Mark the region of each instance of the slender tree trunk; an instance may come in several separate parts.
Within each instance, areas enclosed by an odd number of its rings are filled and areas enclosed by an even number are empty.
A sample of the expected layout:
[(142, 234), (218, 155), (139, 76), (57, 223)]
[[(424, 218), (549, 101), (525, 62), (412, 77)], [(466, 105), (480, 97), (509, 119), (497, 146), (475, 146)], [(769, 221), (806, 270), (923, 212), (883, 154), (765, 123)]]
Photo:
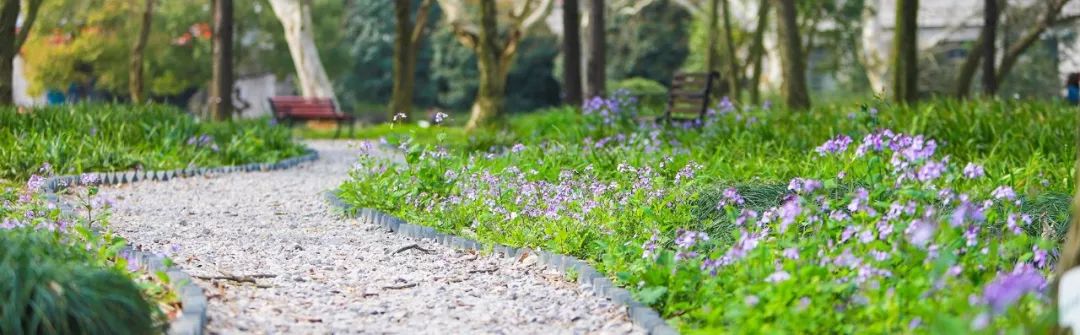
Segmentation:
[(479, 86), (476, 98), (472, 107), (470, 118), (467, 123), (466, 129), (471, 130), (486, 126), (492, 123), (494, 119), (502, 115), (503, 99), (505, 92), (505, 77), (500, 74), (500, 59), (501, 49), (497, 43), (498, 32), (496, 22), (497, 11), (495, 1), (480, 1), (480, 23), (478, 39), (476, 46), (477, 61), (479, 76)]
[(152, 20), (153, 0), (146, 0), (142, 16), (139, 33), (133, 47), (131, 57), (129, 69), (129, 93), (133, 104), (138, 104), (144, 102), (143, 63), (145, 49), (151, 28)]
[(209, 98), (210, 116), (216, 121), (230, 120), (232, 115), (232, 108), (233, 66), (232, 62), (233, 32), (233, 0), (214, 0), (213, 5), (213, 54), (212, 79)]
[(751, 103), (755, 105), (760, 103), (760, 82), (763, 68), (764, 48), (764, 40), (765, 32), (767, 28), (769, 8), (770, 1), (762, 1), (759, 5), (756, 28), (753, 39), (753, 44), (750, 51), (750, 58), (753, 63), (752, 76), (749, 85)]
[(985, 50), (984, 46), (988, 37), (985, 26), (978, 38), (972, 46), (960, 69), (955, 83), (954, 92), (955, 97), (962, 99), (969, 97), (971, 84), (973, 83), (974, 76), (983, 57), (983, 53)]
[(893, 79), (894, 97), (897, 102), (908, 103), (914, 103), (918, 97), (917, 78), (918, 80), (917, 47), (917, 30), (918, 0), (897, 0), (896, 15), (896, 25), (894, 37), (893, 60)]
[(16, 40), (16, 24), (20, 12), (21, 0), (4, 0), (0, 5), (0, 106), (14, 105), (14, 88), (13, 84), (14, 74), (14, 60), (18, 52)]
[(996, 77), (996, 44), (996, 32), (998, 23), (999, 13), (997, 0), (984, 0), (984, 20), (983, 35), (985, 35), (985, 39), (982, 46), (983, 52), (982, 81), (984, 94), (990, 96), (996, 93), (998, 84)]
[(574, 106), (581, 106), (582, 102), (581, 57), (580, 24), (579, 4), (577, 0), (563, 0), (563, 53), (564, 59), (563, 66), (564, 94), (565, 103)]
[(588, 97), (603, 96), (606, 91), (606, 60), (605, 21), (604, 17), (605, 5), (603, 0), (590, 0), (589, 25), (589, 54), (587, 68), (587, 74), (586, 93)]
[(717, 71), (717, 51), (719, 11), (719, 0), (710, 0), (709, 2), (707, 24), (707, 37), (708, 41), (707, 45), (707, 49), (705, 57), (705, 72)]
[(807, 91), (806, 78), (805, 58), (802, 54), (802, 44), (798, 31), (795, 0), (773, 0), (777, 11), (777, 26), (783, 77), (782, 90), (789, 107), (795, 109), (805, 109), (810, 107), (810, 98)]
[(412, 90), (410, 78), (415, 74), (410, 68), (410, 61), (414, 52), (411, 48), (412, 23), (411, 16), (411, 6), (412, 0), (395, 0), (395, 36), (393, 66), (392, 70), (393, 80), (389, 111), (391, 120), (397, 120), (396, 115), (401, 114), (405, 116), (405, 121), (412, 120), (411, 110)]
[(312, 30), (311, 4), (310, 0), (269, 0), (272, 8), (284, 28), (284, 34), (296, 71), (297, 77), (299, 81), (301, 94), (306, 97), (330, 98), (336, 102), (336, 96), (320, 58)]
[(722, 0), (723, 12), (723, 25), (724, 25), (726, 53), (728, 69), (728, 81), (730, 89), (731, 99), (738, 100), (741, 94), (740, 87), (741, 75), (739, 68), (732, 28), (729, 0)]

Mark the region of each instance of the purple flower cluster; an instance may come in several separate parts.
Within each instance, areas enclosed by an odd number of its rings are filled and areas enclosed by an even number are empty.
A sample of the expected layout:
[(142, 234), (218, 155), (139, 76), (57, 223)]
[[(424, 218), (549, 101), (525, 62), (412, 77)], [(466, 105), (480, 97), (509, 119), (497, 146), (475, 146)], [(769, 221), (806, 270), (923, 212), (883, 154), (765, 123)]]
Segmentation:
[(843, 152), (847, 150), (848, 146), (852, 143), (852, 139), (848, 136), (844, 135), (839, 135), (834, 138), (827, 141), (823, 144), (814, 150), (821, 156), (825, 156), (831, 154), (835, 154)]
[(1035, 269), (1026, 265), (1020, 265), (1010, 273), (1000, 274), (995, 279), (985, 286), (983, 290), (982, 301), (989, 306), (994, 313), (1002, 313), (1008, 307), (1028, 293), (1040, 291), (1045, 288), (1047, 282), (1044, 276)]
[(633, 120), (637, 113), (637, 98), (633, 96), (629, 90), (623, 89), (619, 89), (606, 98), (600, 96), (596, 96), (586, 101), (582, 107), (582, 114), (590, 116), (599, 116), (604, 125), (611, 125), (619, 121)]
[(208, 148), (215, 152), (219, 151), (219, 148), (215, 141), (213, 136), (205, 134), (190, 137), (185, 143), (189, 146), (193, 146), (197, 148)]

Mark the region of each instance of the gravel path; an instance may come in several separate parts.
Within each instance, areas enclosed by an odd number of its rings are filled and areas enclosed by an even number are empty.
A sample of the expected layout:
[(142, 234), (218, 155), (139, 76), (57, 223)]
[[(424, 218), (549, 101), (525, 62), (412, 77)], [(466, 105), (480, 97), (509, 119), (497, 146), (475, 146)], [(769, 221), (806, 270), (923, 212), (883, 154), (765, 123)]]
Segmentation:
[[(285, 171), (231, 174), (140, 183), (102, 189), (116, 200), (111, 228), (137, 247), (169, 254), (179, 266), (194, 277), (256, 276), (254, 283), (220, 279), (197, 279), (209, 297), (209, 332), (214, 333), (395, 333), (575, 334), (590, 333), (608, 334), (641, 333), (627, 318), (623, 308), (567, 282), (564, 277), (529, 260), (519, 261), (455, 251), (436, 244), (403, 237), (333, 214), (319, 193), (335, 187), (345, 178), (357, 151), (343, 142), (313, 142), (308, 145), (321, 153), (318, 161)], [(412, 249), (394, 254), (401, 247), (416, 244), (431, 251)]]

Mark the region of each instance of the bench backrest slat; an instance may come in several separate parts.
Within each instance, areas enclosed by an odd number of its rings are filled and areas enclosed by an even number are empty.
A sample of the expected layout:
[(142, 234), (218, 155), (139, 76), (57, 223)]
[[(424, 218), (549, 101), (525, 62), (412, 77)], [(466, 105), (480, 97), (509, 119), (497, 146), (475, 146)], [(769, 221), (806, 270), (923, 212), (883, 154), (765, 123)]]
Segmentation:
[(309, 98), (294, 96), (276, 96), (268, 99), (275, 116), (280, 118), (288, 116), (307, 117), (332, 116), (339, 116), (343, 114), (337, 110), (333, 100), (326, 98)]
[(672, 84), (669, 93), (669, 99), (665, 114), (666, 119), (693, 117), (702, 122), (711, 99), (711, 91), (715, 89), (716, 83), (719, 75), (716, 71), (710, 73), (678, 73), (673, 76)]

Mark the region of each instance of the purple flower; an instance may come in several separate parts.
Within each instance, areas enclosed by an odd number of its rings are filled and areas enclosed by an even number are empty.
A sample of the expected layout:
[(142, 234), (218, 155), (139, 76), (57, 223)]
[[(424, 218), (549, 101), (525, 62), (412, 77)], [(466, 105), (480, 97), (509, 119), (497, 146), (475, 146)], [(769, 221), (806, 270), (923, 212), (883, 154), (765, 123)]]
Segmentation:
[(991, 309), (995, 313), (1002, 313), (1011, 305), (1028, 293), (1041, 290), (1046, 283), (1045, 278), (1036, 270), (1028, 266), (1019, 266), (1013, 272), (1006, 274), (1000, 274), (992, 281), (984, 287), (982, 299)]
[(1022, 230), (1018, 223), (1018, 215), (1014, 213), (1009, 213), (1006, 218), (1007, 228), (1009, 230), (1014, 234), (1018, 235), (1022, 234)]
[(950, 222), (951, 226), (956, 227), (961, 225), (968, 220), (977, 221), (982, 221), (986, 218), (983, 209), (975, 205), (966, 199), (968, 197), (961, 195), (961, 204), (955, 209), (950, 218)]
[(782, 269), (778, 269), (768, 276), (764, 281), (771, 283), (776, 283), (780, 282), (785, 281), (791, 278), (791, 275), (785, 271), (781, 270)]
[(931, 161), (926, 162), (922, 167), (920, 167), (916, 175), (916, 177), (919, 181), (924, 182), (931, 181), (938, 178), (942, 175), (946, 168), (945, 164), (935, 161)]
[(798, 260), (799, 258), (799, 252), (797, 248), (793, 247), (790, 247), (783, 250), (782, 255), (786, 258), (794, 260)]
[(744, 298), (744, 300), (745, 304), (752, 307), (753, 306), (757, 305), (760, 301), (760, 299), (755, 295), (749, 295)]
[(788, 189), (794, 192), (802, 194), (810, 193), (817, 189), (821, 188), (823, 185), (820, 181), (812, 179), (805, 179), (796, 177), (792, 179), (789, 183)]
[(992, 191), (991, 195), (996, 199), (1003, 199), (1014, 200), (1016, 197), (1016, 193), (1011, 187), (1007, 186), (1000, 186)]
[(90, 173), (85, 173), (80, 176), (80, 181), (82, 185), (91, 185), (96, 184), (98, 180), (98, 176), (96, 174)]
[(796, 217), (802, 212), (802, 210), (799, 204), (798, 198), (793, 198), (782, 205), (779, 209), (779, 214), (781, 219), (780, 226), (780, 231), (781, 233), (785, 232), (788, 226), (795, 221)]
[(32, 174), (28, 180), (26, 184), (27, 189), (31, 191), (41, 189), (44, 185), (46, 181), (44, 177), (34, 174)]
[(439, 124), (443, 122), (448, 116), (446, 113), (441, 112), (437, 112), (434, 116), (434, 122), (437, 124)]
[(1042, 249), (1037, 246), (1032, 246), (1033, 253), (1033, 257), (1032, 261), (1036, 267), (1041, 268), (1046, 268), (1048, 261), (1048, 256), (1049, 256), (1047, 251)]
[(829, 154), (834, 154), (842, 152), (847, 150), (848, 146), (852, 143), (852, 139), (848, 136), (844, 135), (839, 135), (829, 140), (814, 150), (821, 156), (825, 156)]
[(905, 234), (908, 236), (908, 240), (911, 244), (919, 246), (924, 246), (933, 239), (937, 228), (935, 224), (929, 221), (921, 219), (915, 219), (911, 223), (905, 231)]
[(696, 231), (679, 229), (677, 233), (677, 237), (675, 242), (677, 246), (683, 249), (688, 249), (693, 247), (699, 241), (707, 241), (710, 239), (706, 233)]
[(526, 148), (523, 144), (519, 143), (517, 144), (516, 144), (511, 148), (511, 152), (513, 153), (517, 153), (522, 151), (526, 149)]
[(731, 187), (724, 190), (723, 193), (723, 197), (716, 208), (720, 209), (724, 207), (729, 204), (732, 204), (740, 206), (744, 204), (744, 199), (740, 196), (735, 188)]
[(963, 168), (963, 174), (966, 178), (973, 179), (977, 179), (982, 177), (985, 175), (984, 168), (980, 165), (975, 164), (970, 162)]

